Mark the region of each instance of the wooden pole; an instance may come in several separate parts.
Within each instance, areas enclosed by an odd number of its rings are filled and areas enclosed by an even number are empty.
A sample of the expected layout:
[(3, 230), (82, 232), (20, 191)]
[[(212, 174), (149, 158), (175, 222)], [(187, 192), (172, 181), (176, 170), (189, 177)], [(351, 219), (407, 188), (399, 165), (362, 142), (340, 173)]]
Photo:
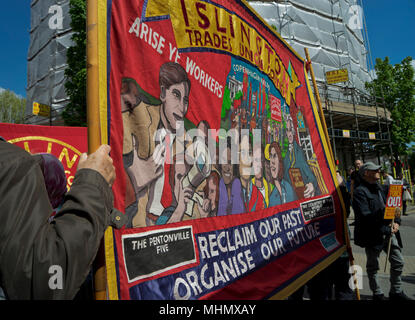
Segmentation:
[[(385, 263), (384, 272), (386, 272), (388, 260), (390, 255), (391, 242), (393, 234), (391, 233), (390, 237), (389, 238), (387, 254)], [(393, 230), (394, 220), (396, 219), (392, 219), (391, 229), (392, 228)]]
[[(329, 139), (327, 127), (322, 107), (319, 93), (312, 66), (311, 61), (309, 55), (308, 48), (304, 48), (305, 53), (306, 57), (306, 63), (308, 64), (317, 101), (319, 114), (328, 146), (330, 155), (330, 159), (332, 163), (335, 169), (335, 159), (334, 159), (330, 141)], [(350, 264), (353, 267), (354, 265), (354, 258), (352, 252), (348, 230), (347, 219), (346, 215), (345, 210), (342, 210), (343, 216), (344, 232), (345, 236), (346, 246), (348, 253)], [(360, 300), (360, 292), (358, 286), (355, 269), (353, 268), (353, 281), (355, 286), (355, 289), (357, 300)]]
[(100, 129), (99, 104), (99, 99), (98, 84), (99, 82), (98, 71), (98, 9), (97, 0), (88, 0), (87, 3), (87, 114), (88, 136), (88, 152), (92, 153), (98, 149), (101, 144)]
[(321, 103), (319, 92), (315, 78), (315, 77), (311, 62), (309, 55), (308, 48), (304, 48), (304, 49), (306, 56), (306, 61), (309, 67), (310, 72), (315, 93), (318, 106), (319, 114), (326, 140), (328, 145), (331, 158), (333, 162), (333, 167), (335, 167), (335, 163), (332, 149), (329, 137), (326, 123)]
[[(99, 90), (98, 85), (99, 81), (98, 62), (98, 4), (97, 0), (87, 0), (87, 115), (88, 137), (88, 153), (90, 154), (97, 150), (101, 144), (99, 107)], [(95, 298), (97, 300), (106, 300), (106, 274), (103, 242), (102, 242), (93, 265), (94, 278)]]

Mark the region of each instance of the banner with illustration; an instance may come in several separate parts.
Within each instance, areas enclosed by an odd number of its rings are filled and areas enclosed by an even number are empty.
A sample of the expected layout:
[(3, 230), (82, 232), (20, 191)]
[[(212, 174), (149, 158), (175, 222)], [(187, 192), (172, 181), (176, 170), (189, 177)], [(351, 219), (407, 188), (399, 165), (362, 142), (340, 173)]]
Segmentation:
[(88, 151), (87, 128), (83, 127), (44, 126), (38, 125), (12, 124), (4, 123), (0, 123), (0, 136), (9, 142), (18, 146), (32, 154), (45, 153), (50, 153), (57, 157), (61, 162), (65, 170), (67, 181), (67, 189), (69, 190), (72, 184), (78, 163), (81, 154)]
[(326, 157), (329, 153), (306, 71), (304, 59), (297, 53), (243, 1), (163, 0), (107, 0), (106, 12), (101, 5), (98, 19), (100, 23), (99, 62), (101, 92), (107, 97), (100, 110), (102, 134), (108, 138), (118, 177), (113, 187), (116, 207), (128, 216), (128, 224), (121, 229), (107, 231), (105, 239), (108, 294), (109, 299), (249, 299), (284, 298), (333, 261), (345, 250), (342, 207), (336, 187), (334, 166)]

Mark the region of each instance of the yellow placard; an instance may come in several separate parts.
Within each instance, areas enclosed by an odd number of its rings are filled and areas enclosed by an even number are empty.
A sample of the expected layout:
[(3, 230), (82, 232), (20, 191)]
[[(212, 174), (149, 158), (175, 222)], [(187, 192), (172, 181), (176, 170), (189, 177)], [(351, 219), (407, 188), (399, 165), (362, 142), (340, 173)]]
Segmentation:
[(47, 105), (41, 104), (37, 102), (33, 102), (32, 107), (32, 113), (35, 115), (46, 117), (50, 117), (50, 113), (51, 107)]
[(348, 70), (346, 69), (338, 69), (340, 70), (335, 70), (326, 72), (326, 80), (328, 84), (332, 84), (342, 82), (347, 82), (349, 78), (348, 77)]
[(393, 219), (395, 215), (395, 212), (396, 208), (392, 207), (386, 207), (385, 212), (384, 219)]
[(403, 185), (395, 185), (391, 184), (389, 188), (389, 189), (386, 206), (385, 210), (384, 219), (393, 219), (395, 215), (395, 211), (397, 207), (401, 207), (402, 205), (402, 199)]
[(349, 138), (350, 136), (350, 130), (343, 130), (343, 137), (345, 137)]

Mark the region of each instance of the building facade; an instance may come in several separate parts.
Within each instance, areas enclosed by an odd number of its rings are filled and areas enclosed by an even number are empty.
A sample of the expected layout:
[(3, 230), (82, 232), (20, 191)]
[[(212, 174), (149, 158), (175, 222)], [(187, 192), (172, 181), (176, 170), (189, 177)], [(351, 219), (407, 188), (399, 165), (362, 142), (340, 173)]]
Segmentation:
[[(26, 97), (27, 95), (26, 116), (26, 123), (33, 124), (47, 124), (62, 125), (61, 113), (69, 100), (65, 90), (65, 77), (64, 73), (67, 66), (66, 51), (72, 44), (71, 38), (73, 33), (70, 26), (71, 22), (69, 12), (69, 0), (31, 0), (31, 16), (30, 43), (28, 53), (28, 63), (27, 84)], [(33, 115), (33, 103), (35, 102), (49, 106), (52, 110), (50, 118)]]

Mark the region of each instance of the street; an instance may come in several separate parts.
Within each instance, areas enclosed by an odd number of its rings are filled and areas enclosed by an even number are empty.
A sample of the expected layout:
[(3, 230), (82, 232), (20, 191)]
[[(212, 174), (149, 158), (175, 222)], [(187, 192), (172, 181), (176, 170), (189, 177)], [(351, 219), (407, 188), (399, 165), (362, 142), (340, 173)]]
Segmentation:
[[(415, 300), (415, 205), (409, 202), (408, 203), (407, 212), (408, 216), (402, 216), (401, 218), (402, 222), (400, 228), (403, 245), (402, 253), (404, 257), (404, 268), (402, 276), (403, 285), (403, 289), (407, 296)], [(353, 239), (354, 226), (350, 225), (354, 220), (353, 210), (348, 220), (351, 233), (351, 242), (354, 259), (354, 265), (362, 267), (363, 277), (363, 287), (360, 291), (361, 300), (372, 300), (372, 293), (369, 287), (368, 279), (365, 266), (366, 264), (366, 258), (364, 249), (355, 245)], [(386, 254), (383, 252), (380, 257), (380, 269), (378, 274), (382, 289), (384, 291), (385, 297), (388, 297), (390, 285), (389, 280), (389, 271), (390, 265), (389, 261), (386, 271), (384, 273)]]

